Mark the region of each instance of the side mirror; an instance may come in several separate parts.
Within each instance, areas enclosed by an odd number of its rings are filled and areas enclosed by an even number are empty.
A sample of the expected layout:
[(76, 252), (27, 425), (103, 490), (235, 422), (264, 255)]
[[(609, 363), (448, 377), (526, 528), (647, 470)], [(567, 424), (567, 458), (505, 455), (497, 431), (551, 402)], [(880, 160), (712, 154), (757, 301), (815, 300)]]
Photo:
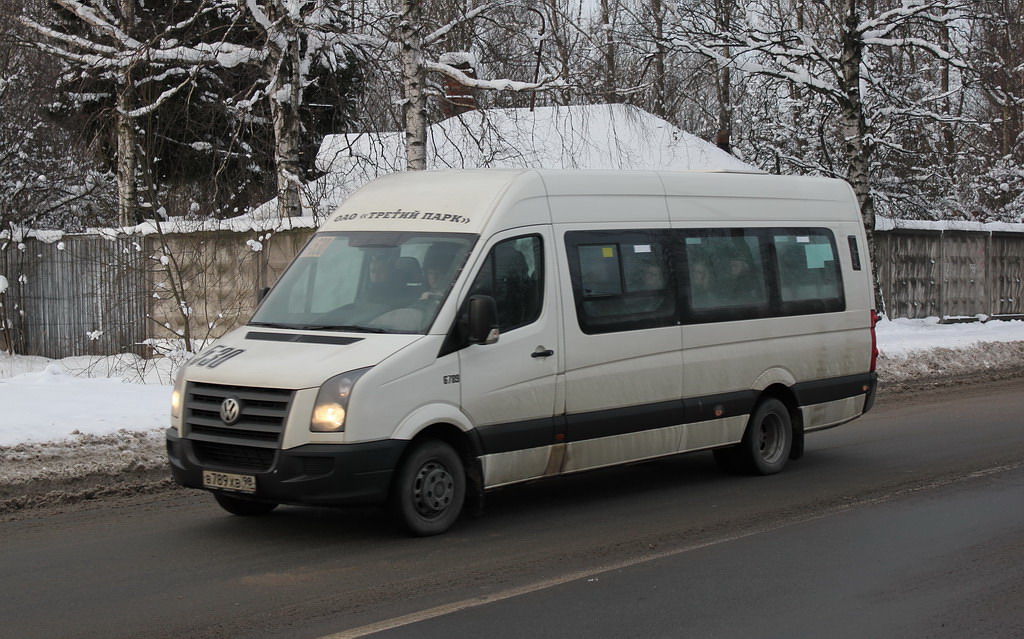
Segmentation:
[(474, 295), (469, 298), (468, 309), (468, 337), (467, 341), (471, 344), (492, 344), (498, 341), (499, 334), (496, 304), (492, 297), (484, 295)]
[(270, 291), (270, 287), (263, 287), (258, 290), (257, 295), (257, 304), (263, 301), (263, 300)]

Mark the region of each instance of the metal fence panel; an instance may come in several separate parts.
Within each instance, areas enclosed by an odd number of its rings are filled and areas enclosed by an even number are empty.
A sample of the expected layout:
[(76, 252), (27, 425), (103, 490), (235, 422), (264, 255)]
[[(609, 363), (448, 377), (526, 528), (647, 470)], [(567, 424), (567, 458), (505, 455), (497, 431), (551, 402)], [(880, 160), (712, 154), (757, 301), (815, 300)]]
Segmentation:
[(944, 232), (941, 236), (942, 247), (943, 299), (940, 308), (942, 317), (967, 317), (984, 313), (991, 314), (986, 293), (987, 253), (988, 234), (974, 233)]
[(940, 236), (922, 233), (887, 233), (883, 252), (879, 251), (877, 258), (887, 269), (887, 289), (882, 288), (887, 306), (886, 311), (890, 317), (920, 318), (937, 315), (941, 305), (941, 291), (939, 273), (941, 247)]
[(54, 243), (48, 243), (29, 238), (24, 241), (25, 250), (8, 251), (7, 270), (14, 278), (8, 297), (13, 298), (19, 307), (15, 319), (15, 351), (21, 354), (58, 358), (79, 355), (112, 354), (122, 352), (141, 352), (146, 330), (143, 321), (145, 303), (139, 244), (130, 238), (110, 239), (95, 237), (73, 236)]
[(995, 315), (1024, 315), (1024, 253), (1024, 238), (1018, 235), (1008, 234), (993, 234), (990, 245), (990, 292), (991, 313)]

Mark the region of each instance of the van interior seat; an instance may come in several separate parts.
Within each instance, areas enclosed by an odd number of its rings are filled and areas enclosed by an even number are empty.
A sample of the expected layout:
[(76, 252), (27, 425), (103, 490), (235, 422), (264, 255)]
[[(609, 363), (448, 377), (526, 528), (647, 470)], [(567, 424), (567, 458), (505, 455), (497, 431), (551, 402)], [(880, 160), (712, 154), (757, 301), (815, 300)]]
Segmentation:
[(406, 256), (396, 258), (394, 270), (394, 279), (395, 283), (407, 289), (410, 295), (416, 291), (409, 290), (413, 288), (417, 289), (421, 286), (423, 279), (420, 265), (416, 257)]

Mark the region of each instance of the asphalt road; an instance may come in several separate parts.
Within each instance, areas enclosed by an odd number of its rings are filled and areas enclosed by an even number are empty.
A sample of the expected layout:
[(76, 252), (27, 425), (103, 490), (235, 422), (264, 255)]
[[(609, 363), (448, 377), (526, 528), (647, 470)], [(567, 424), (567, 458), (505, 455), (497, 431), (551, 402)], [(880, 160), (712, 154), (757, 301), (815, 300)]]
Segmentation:
[(834, 430), (807, 436), (807, 455), (777, 476), (759, 478), (722, 475), (707, 452), (512, 488), (491, 494), (483, 518), (463, 520), (444, 537), (409, 539), (377, 509), (340, 510), (285, 508), (258, 520), (227, 516), (203, 493), (178, 490), (5, 515), (0, 526), (0, 632), (3, 637), (499, 637), (1024, 637), (1024, 378), (984, 386), (965, 386), (884, 398), (867, 417)]

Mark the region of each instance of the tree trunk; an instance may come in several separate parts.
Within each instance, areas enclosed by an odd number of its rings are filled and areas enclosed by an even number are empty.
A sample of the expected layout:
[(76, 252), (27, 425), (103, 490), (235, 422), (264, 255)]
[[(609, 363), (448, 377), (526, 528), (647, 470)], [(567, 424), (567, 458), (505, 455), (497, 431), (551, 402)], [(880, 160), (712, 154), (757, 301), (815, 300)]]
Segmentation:
[[(138, 223), (137, 212), (137, 194), (135, 172), (137, 162), (134, 123), (128, 114), (134, 106), (134, 90), (130, 65), (118, 74), (117, 112), (116, 118), (117, 160), (116, 178), (118, 193), (118, 223), (122, 226), (129, 226)], [(123, 32), (132, 33), (135, 19), (134, 0), (121, 0), (120, 5)]]
[[(723, 65), (718, 75), (719, 128), (723, 132), (730, 133), (732, 128), (732, 114), (733, 110), (731, 92), (731, 66)], [(721, 0), (716, 7), (717, 14), (716, 19), (717, 25), (721, 33), (730, 33), (733, 9), (732, 0)], [(723, 50), (722, 54), (726, 59), (731, 57), (731, 49), (727, 45)]]
[(272, 4), (278, 27), (284, 37), (284, 50), (276, 52), (268, 61), (271, 77), (269, 96), (275, 143), (275, 162), (278, 204), (278, 214), (280, 218), (297, 217), (302, 215), (300, 188), (300, 149), (302, 132), (300, 114), (304, 79), (302, 73), (300, 42), (297, 26), (284, 9)]
[(861, 18), (857, 0), (844, 0), (844, 10), (843, 49), (840, 62), (843, 97), (840, 104), (841, 110), (842, 128), (845, 139), (845, 152), (848, 163), (847, 181), (851, 184), (859, 204), (871, 259), (875, 289), (875, 306), (880, 312), (884, 312), (884, 306), (877, 280), (876, 254), (873, 233), (875, 222), (874, 204), (871, 191), (870, 169), (873, 147), (869, 134), (860, 87), (864, 45), (859, 28)]
[(611, 3), (615, 0), (600, 0), (600, 8), (603, 34), (604, 38), (603, 49), (605, 66), (604, 91), (604, 100), (610, 104), (619, 102), (616, 63), (616, 54), (612, 24), (613, 20)]
[(651, 0), (651, 10), (653, 19), (654, 37), (655, 41), (654, 66), (655, 70), (654, 87), (653, 113), (662, 118), (668, 118), (668, 113), (666, 79), (666, 50), (664, 42), (664, 31), (665, 9), (663, 5), (663, 0)]
[[(571, 51), (561, 22), (561, 13), (558, 6), (558, 0), (547, 0), (548, 4), (547, 19), (550, 25), (549, 31), (550, 37), (557, 51), (558, 64), (561, 71), (561, 77), (566, 78), (571, 77), (571, 71), (574, 67), (573, 65), (574, 55)], [(571, 104), (572, 94), (570, 88), (564, 88), (552, 94), (552, 98), (557, 104), (565, 106)]]
[(427, 122), (426, 113), (425, 74), (423, 62), (422, 44), (421, 8), (418, 0), (402, 0), (399, 33), (401, 48), (401, 62), (404, 98), (403, 107), (403, 119), (405, 127), (407, 170), (426, 170), (426, 134)]

